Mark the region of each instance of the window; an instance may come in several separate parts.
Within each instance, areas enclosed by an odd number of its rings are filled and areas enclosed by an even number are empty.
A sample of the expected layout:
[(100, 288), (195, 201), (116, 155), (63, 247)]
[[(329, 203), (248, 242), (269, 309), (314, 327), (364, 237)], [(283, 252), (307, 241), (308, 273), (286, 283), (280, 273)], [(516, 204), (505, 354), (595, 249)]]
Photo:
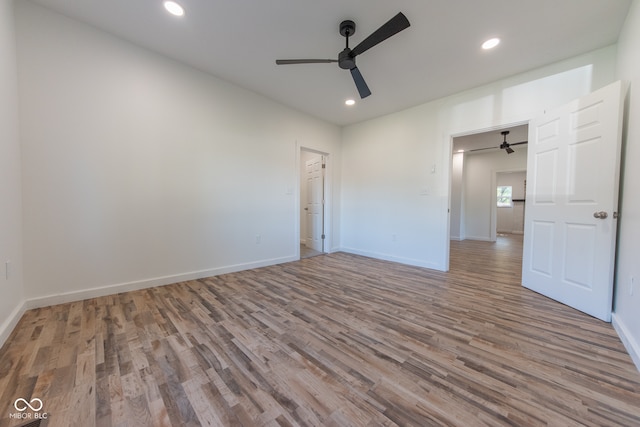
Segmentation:
[(497, 207), (513, 207), (512, 196), (512, 186), (497, 186)]

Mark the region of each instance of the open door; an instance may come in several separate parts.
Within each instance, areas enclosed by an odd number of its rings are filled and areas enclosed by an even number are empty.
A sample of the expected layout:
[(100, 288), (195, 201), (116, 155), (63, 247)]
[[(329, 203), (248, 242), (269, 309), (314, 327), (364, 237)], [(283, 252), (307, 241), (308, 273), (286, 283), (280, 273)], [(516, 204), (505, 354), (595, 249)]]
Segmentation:
[(607, 322), (611, 322), (616, 237), (623, 100), (623, 83), (617, 82), (534, 119), (529, 125), (529, 141), (522, 284), (526, 287)]
[(306, 205), (304, 209), (307, 217), (306, 243), (306, 247), (313, 249), (319, 252), (324, 252), (324, 173), (325, 167), (324, 156), (319, 156), (305, 162), (306, 173), (307, 199)]

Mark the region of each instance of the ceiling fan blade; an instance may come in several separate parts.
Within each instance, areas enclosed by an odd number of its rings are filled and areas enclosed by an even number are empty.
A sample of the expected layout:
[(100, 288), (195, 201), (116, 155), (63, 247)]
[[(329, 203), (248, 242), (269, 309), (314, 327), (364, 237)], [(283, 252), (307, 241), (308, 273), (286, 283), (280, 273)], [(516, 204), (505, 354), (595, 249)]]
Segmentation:
[(482, 148), (466, 150), (469, 152), (473, 152), (487, 150), (492, 150), (499, 149), (499, 147), (485, 147), (487, 148)]
[(372, 94), (366, 83), (362, 75), (356, 66), (355, 68), (350, 69), (353, 79), (358, 90), (361, 98), (363, 99)]
[(527, 141), (521, 141), (523, 142), (511, 143), (504, 143), (499, 146), (480, 148), (476, 149), (466, 150), (469, 152), (473, 152), (487, 150), (503, 149), (507, 151), (510, 154), (514, 152), (515, 151), (510, 148), (510, 146), (526, 144), (529, 142)]
[(351, 51), (351, 56), (354, 57), (364, 52), (387, 39), (392, 36), (409, 27), (410, 23), (404, 14), (400, 12), (366, 38)]
[(276, 65), (304, 64), (321, 63), (337, 63), (338, 61), (339, 60), (327, 59), (280, 59), (276, 60)]

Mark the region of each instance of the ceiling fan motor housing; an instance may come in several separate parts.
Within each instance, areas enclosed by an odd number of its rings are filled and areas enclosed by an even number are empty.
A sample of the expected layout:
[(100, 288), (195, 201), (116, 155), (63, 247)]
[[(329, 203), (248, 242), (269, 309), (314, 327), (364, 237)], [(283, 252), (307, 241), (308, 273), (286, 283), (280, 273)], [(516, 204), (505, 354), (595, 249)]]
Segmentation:
[(347, 48), (344, 49), (344, 50), (339, 53), (338, 60), (338, 64), (340, 68), (345, 69), (351, 69), (355, 67), (356, 65), (355, 61), (355, 57), (351, 56), (351, 49)]

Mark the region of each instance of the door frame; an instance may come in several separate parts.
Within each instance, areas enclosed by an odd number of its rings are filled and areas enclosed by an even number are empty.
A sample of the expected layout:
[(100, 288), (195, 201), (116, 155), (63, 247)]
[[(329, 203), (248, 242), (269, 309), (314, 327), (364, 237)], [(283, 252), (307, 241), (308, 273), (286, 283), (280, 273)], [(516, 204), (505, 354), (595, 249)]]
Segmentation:
[[(492, 192), (491, 209), (491, 223), (490, 238), (493, 243), (497, 240), (497, 215), (498, 211), (497, 204), (497, 191)], [(502, 169), (493, 171), (491, 184), (493, 189), (497, 189), (497, 178), (499, 174), (505, 174), (521, 172), (525, 172), (525, 180), (526, 176), (527, 169), (517, 168), (512, 169)], [(528, 143), (527, 145), (527, 155), (528, 153)], [(524, 236), (524, 229), (523, 234)]]
[[(444, 271), (449, 271), (450, 269), (451, 215), (452, 190), (453, 158), (453, 148), (454, 138), (465, 136), (500, 130), (506, 128), (524, 125), (529, 125), (532, 118), (520, 121), (503, 123), (483, 128), (473, 128), (463, 131), (449, 134), (449, 141), (447, 153), (447, 166), (448, 172), (447, 176), (448, 182), (447, 217), (446, 240), (445, 245), (446, 249), (444, 267)], [(496, 239), (495, 220), (496, 214), (495, 203), (496, 195), (494, 190), (492, 196), (494, 201), (491, 213), (491, 229), (490, 234), (495, 242)], [(496, 177), (495, 176), (496, 171), (493, 171), (492, 182), (495, 186)], [(527, 148), (528, 151), (528, 143)]]
[(332, 162), (332, 158), (330, 153), (312, 148), (296, 142), (296, 162), (295, 160), (296, 168), (295, 206), (295, 230), (294, 234), (295, 242), (295, 258), (300, 259), (301, 221), (301, 214), (300, 210), (301, 202), (301, 183), (302, 177), (301, 172), (303, 164), (301, 155), (303, 151), (320, 155), (324, 157), (325, 169), (323, 176), (324, 182), (323, 226), (325, 237), (323, 244), (323, 253), (330, 253), (332, 250), (332, 219), (331, 215), (332, 209)]

